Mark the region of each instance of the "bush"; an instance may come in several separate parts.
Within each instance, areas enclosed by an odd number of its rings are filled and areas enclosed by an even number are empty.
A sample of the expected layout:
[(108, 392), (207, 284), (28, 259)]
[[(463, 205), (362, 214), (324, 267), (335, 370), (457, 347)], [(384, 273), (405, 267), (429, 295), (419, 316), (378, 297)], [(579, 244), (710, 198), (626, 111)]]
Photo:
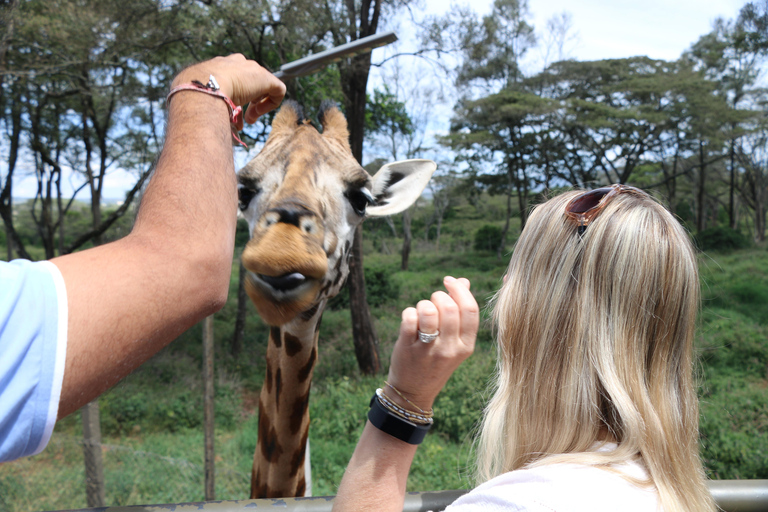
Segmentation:
[(696, 243), (700, 250), (705, 251), (714, 251), (727, 252), (739, 249), (747, 248), (751, 246), (751, 241), (739, 231), (724, 227), (720, 226), (706, 229), (698, 233), (695, 238)]
[[(365, 266), (364, 269), (364, 275), (367, 300), (369, 307), (378, 307), (384, 304), (391, 303), (398, 299), (400, 292), (397, 282), (390, 277), (396, 272), (396, 269), (383, 267), (378, 268)], [(328, 309), (335, 310), (349, 309), (349, 294), (348, 287), (345, 286), (336, 297), (329, 302)]]
[(489, 224), (485, 224), (476, 231), (474, 239), (474, 249), (478, 251), (496, 251), (501, 244), (502, 236), (502, 229), (497, 226)]

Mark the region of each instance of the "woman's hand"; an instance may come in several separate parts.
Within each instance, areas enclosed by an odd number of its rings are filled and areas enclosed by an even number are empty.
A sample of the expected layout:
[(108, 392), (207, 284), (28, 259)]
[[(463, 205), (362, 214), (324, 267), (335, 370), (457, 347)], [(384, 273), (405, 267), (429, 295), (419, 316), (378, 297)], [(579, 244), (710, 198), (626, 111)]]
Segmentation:
[[(430, 300), (421, 300), (415, 308), (408, 308), (403, 311), (399, 337), (393, 351), (388, 381), (414, 404), (423, 409), (429, 409), (455, 369), (473, 352), (479, 323), (479, 307), (470, 290), (470, 284), (467, 279), (446, 277), (444, 283), (448, 293), (440, 291), (433, 293)], [(439, 332), (439, 336), (430, 343), (420, 342), (417, 331), (427, 334)], [(397, 396), (387, 393), (392, 399), (397, 400)]]

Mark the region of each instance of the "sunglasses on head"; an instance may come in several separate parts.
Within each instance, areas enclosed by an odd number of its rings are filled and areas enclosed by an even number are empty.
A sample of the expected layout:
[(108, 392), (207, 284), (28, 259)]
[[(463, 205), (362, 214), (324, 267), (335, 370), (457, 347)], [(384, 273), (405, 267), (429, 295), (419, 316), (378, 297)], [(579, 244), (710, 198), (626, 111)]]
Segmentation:
[(623, 193), (633, 193), (640, 196), (648, 196), (648, 194), (642, 190), (634, 187), (620, 184), (615, 184), (610, 186), (600, 188), (585, 192), (575, 197), (566, 204), (565, 211), (567, 216), (577, 222), (579, 236), (584, 233), (588, 225), (605, 207), (609, 203), (611, 199)]

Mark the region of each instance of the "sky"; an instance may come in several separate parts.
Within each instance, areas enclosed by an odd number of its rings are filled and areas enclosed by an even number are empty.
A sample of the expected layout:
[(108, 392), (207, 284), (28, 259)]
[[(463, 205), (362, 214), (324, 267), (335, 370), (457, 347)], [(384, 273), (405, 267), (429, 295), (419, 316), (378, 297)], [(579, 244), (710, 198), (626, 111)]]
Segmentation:
[[(658, 59), (675, 60), (701, 36), (709, 32), (716, 18), (734, 19), (745, 0), (577, 0), (529, 0), (530, 21), (538, 33), (544, 32), (548, 18), (566, 11), (571, 15), (574, 40), (566, 48), (566, 57), (578, 60), (596, 60), (610, 58), (620, 58), (643, 55)], [(118, 170), (113, 172), (106, 181), (104, 198), (120, 198), (136, 182), (134, 176)], [(33, 177), (15, 183), (14, 195), (20, 197), (34, 197), (36, 183)], [(425, 13), (443, 14), (454, 4), (449, 0), (425, 0)], [(482, 15), (490, 12), (493, 0), (458, 1), (469, 6)], [(241, 166), (247, 161), (245, 152), (236, 152), (236, 165)], [(386, 49), (375, 50), (373, 61), (384, 57)], [(399, 30), (399, 34), (406, 45), (408, 36)], [(370, 83), (376, 84), (375, 77)]]
[[(702, 35), (710, 31), (714, 20), (719, 17), (734, 19), (746, 0), (577, 0), (529, 0), (529, 8), (534, 28), (538, 31), (543, 31), (547, 21), (554, 15), (567, 11), (572, 17), (574, 30), (578, 36), (578, 41), (569, 56), (579, 60), (596, 60), (610, 58), (620, 58), (643, 55), (658, 59), (675, 60)], [(474, 0), (470, 3), (478, 12), (489, 13), (493, 0)], [(445, 10), (447, 3), (443, 0), (427, 0), (428, 10)]]

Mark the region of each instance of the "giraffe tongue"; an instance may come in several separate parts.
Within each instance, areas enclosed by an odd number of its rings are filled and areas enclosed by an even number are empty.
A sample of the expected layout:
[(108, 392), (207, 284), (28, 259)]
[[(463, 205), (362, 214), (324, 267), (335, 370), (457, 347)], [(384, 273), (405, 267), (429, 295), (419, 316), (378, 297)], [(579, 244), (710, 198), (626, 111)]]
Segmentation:
[(285, 274), (281, 276), (269, 276), (261, 274), (259, 278), (277, 290), (282, 291), (290, 290), (295, 288), (306, 282), (306, 278), (303, 274), (296, 272), (293, 273)]

